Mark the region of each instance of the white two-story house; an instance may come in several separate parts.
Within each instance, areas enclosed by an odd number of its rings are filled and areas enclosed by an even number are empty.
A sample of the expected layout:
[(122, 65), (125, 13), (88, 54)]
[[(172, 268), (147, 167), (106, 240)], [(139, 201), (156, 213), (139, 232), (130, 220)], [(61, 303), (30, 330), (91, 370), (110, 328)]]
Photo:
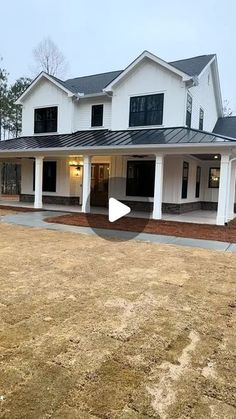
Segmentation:
[(137, 211), (150, 211), (154, 219), (162, 219), (167, 213), (179, 214), (191, 211), (211, 211), (216, 213), (215, 222), (221, 226), (234, 217), (235, 204), (236, 118), (223, 118), (222, 101), (216, 55), (205, 55), (168, 63), (145, 50), (138, 58), (122, 70), (71, 79), (63, 81), (44, 73), (39, 75), (17, 101), (22, 107), (22, 137), (0, 142), (0, 161), (14, 161), (21, 165), (21, 202), (34, 202), (35, 209), (47, 204), (73, 205), (84, 212), (90, 212), (91, 206), (107, 206), (109, 196), (122, 201)]

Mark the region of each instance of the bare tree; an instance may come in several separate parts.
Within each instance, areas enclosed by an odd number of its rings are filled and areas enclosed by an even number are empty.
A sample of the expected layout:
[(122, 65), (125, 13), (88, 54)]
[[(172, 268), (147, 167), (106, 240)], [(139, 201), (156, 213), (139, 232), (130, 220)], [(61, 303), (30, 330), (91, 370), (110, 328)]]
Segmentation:
[(35, 61), (34, 69), (37, 73), (40, 71), (44, 71), (49, 74), (53, 76), (62, 77), (65, 75), (67, 68), (67, 63), (63, 54), (58, 47), (52, 40), (50, 37), (47, 37), (38, 44), (33, 51), (34, 63)]

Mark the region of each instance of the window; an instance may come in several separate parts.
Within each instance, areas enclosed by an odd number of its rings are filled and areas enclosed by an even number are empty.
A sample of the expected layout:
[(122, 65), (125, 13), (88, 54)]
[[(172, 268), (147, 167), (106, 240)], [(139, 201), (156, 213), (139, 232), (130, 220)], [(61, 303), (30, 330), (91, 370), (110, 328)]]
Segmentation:
[(34, 120), (34, 133), (44, 133), (57, 132), (58, 107), (48, 107), (46, 108), (35, 109)]
[(94, 127), (99, 127), (103, 126), (103, 104), (99, 105), (94, 105), (93, 104), (92, 109), (91, 126)]
[(154, 196), (154, 188), (155, 166), (155, 161), (150, 161), (144, 160), (146, 161), (128, 161), (127, 164), (126, 195), (129, 196), (152, 197)]
[(191, 126), (192, 109), (192, 98), (190, 94), (188, 92), (187, 96), (187, 100), (186, 115), (186, 126), (190, 128)]
[(200, 197), (200, 191), (201, 175), (201, 167), (199, 166), (197, 166), (196, 173), (196, 182), (195, 197), (198, 198)]
[(219, 188), (220, 176), (220, 168), (210, 168), (209, 171), (209, 178), (208, 187), (211, 188)]
[(161, 125), (163, 121), (163, 111), (164, 93), (161, 94), (149, 95), (134, 97), (130, 97), (130, 112), (129, 125), (130, 127), (137, 126)]
[(183, 162), (183, 166), (182, 183), (182, 196), (181, 194), (182, 199), (186, 199), (187, 197), (188, 190), (188, 186), (189, 168), (189, 163), (187, 162)]
[(204, 113), (204, 110), (201, 108), (200, 107), (199, 116), (199, 130), (203, 130)]
[[(56, 162), (54, 161), (44, 161), (43, 164), (43, 192), (56, 192)], [(34, 162), (33, 171), (33, 190), (35, 190), (35, 164)]]

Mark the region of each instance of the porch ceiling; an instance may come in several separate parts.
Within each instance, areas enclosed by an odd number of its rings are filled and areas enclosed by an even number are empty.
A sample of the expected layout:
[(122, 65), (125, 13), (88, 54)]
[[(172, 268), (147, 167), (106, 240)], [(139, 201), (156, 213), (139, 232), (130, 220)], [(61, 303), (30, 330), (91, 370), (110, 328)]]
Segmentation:
[(175, 127), (171, 128), (146, 129), (118, 131), (100, 130), (79, 131), (71, 134), (55, 135), (47, 135), (23, 137), (13, 139), (0, 142), (0, 154), (16, 152), (36, 152), (51, 151), (55, 152), (70, 151), (81, 152), (89, 150), (92, 152), (101, 150), (140, 149), (151, 149), (169, 147), (167, 148), (179, 147), (183, 148), (189, 146), (195, 147), (200, 146), (209, 146), (210, 149), (214, 146), (236, 146), (236, 139), (227, 138), (216, 134), (183, 127)]

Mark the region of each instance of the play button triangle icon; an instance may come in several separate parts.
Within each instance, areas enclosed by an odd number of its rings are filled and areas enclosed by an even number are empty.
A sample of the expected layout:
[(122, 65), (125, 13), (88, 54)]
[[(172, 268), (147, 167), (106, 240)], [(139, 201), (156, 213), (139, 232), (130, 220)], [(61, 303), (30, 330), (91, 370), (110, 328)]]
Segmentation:
[(131, 212), (131, 208), (114, 198), (109, 198), (109, 221), (112, 222), (113, 222), (121, 218)]

